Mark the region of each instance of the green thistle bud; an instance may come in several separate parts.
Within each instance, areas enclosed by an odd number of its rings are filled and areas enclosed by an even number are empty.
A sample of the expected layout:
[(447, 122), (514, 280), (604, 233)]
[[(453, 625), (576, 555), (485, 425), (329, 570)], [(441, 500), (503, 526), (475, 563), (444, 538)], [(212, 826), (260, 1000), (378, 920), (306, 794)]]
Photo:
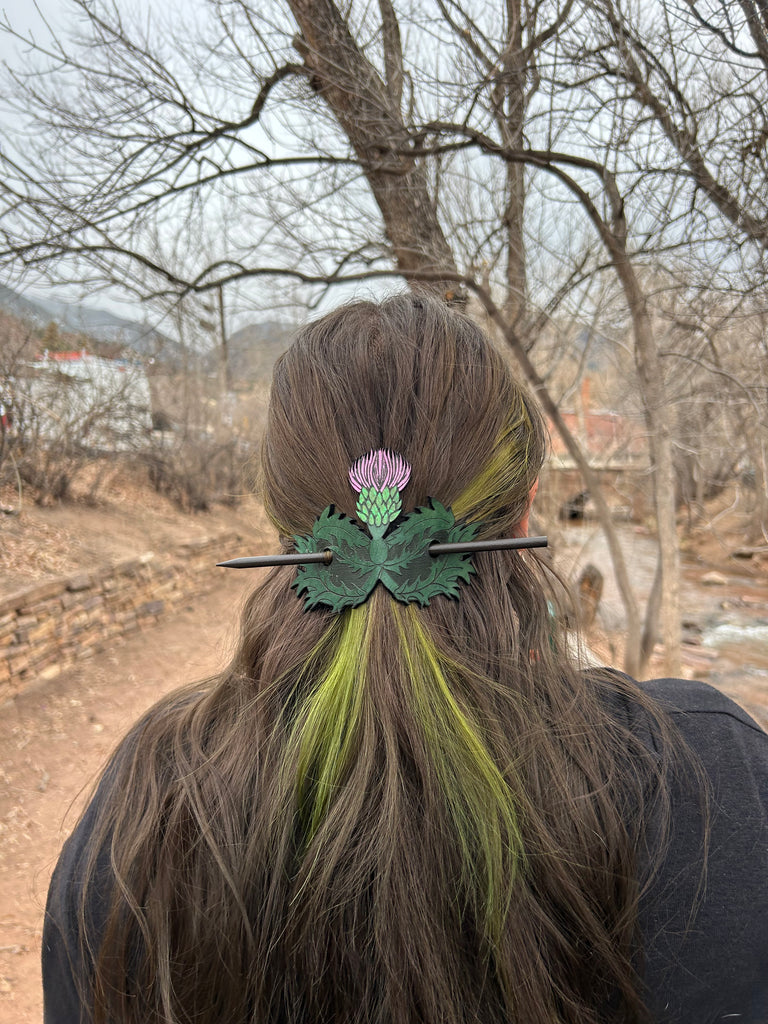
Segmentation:
[(361, 521), (378, 528), (385, 526), (397, 518), (400, 514), (402, 507), (402, 502), (399, 491), (394, 487), (385, 486), (381, 492), (372, 487), (365, 487), (360, 491), (356, 507), (357, 513)]

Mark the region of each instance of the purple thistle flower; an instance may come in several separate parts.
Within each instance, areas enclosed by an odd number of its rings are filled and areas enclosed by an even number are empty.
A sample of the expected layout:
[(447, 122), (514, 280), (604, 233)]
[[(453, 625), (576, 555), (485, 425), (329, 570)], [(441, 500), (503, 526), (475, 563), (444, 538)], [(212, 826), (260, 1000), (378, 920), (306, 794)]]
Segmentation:
[(399, 491), (406, 485), (410, 477), (411, 468), (402, 456), (389, 450), (381, 449), (372, 451), (355, 461), (349, 472), (349, 479), (354, 490), (359, 494), (365, 488), (380, 492), (387, 488), (393, 488)]

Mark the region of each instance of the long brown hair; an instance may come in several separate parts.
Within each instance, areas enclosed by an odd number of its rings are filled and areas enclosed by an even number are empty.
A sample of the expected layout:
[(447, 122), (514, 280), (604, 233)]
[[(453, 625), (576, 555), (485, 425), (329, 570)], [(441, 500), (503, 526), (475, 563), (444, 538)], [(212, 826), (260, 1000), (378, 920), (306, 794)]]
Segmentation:
[[(636, 739), (620, 710), (626, 700), (653, 710), (627, 679), (577, 670), (550, 609), (557, 588), (535, 554), (478, 554), (475, 575), (457, 600), (435, 597), (427, 608), (400, 605), (381, 587), (358, 609), (305, 611), (292, 586), (294, 569), (274, 569), (246, 602), (238, 651), (221, 677), (168, 699), (139, 722), (115, 757), (90, 844), (80, 923), (93, 972), (88, 984), (96, 1021), (186, 1024), (295, 1022), (459, 1024), (464, 1021), (557, 1024), (643, 1020), (637, 917), (645, 820), (665, 821), (665, 762)], [(474, 323), (433, 300), (404, 296), (346, 306), (306, 327), (276, 366), (262, 461), (264, 503), (287, 548), (329, 503), (354, 518), (354, 497), (347, 476), (351, 462), (373, 448), (390, 448), (412, 465), (403, 512), (436, 498), (491, 537), (518, 531), (547, 448), (545, 430), (534, 403)], [(93, 927), (93, 900), (107, 900), (106, 923)], [(658, 744), (663, 748), (667, 726), (655, 717)]]

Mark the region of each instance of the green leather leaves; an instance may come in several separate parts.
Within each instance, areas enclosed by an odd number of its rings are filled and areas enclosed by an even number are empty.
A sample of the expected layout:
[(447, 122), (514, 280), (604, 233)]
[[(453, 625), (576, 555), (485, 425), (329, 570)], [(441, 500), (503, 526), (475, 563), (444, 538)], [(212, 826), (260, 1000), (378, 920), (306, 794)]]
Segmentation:
[(298, 568), (297, 577), (293, 584), (299, 595), (306, 593), (305, 610), (321, 605), (327, 605), (337, 611), (347, 607), (354, 607), (365, 601), (378, 580), (379, 568), (372, 563), (370, 557), (371, 538), (346, 516), (335, 513), (333, 506), (327, 506), (316, 520), (311, 536), (294, 536), (295, 547), (300, 553), (319, 552), (329, 549), (334, 553), (330, 565), (310, 564)]
[(299, 566), (294, 586), (300, 596), (306, 594), (305, 611), (322, 604), (336, 611), (362, 604), (380, 581), (396, 599), (404, 603), (416, 602), (424, 607), (436, 594), (459, 598), (459, 582), (467, 582), (474, 570), (467, 552), (431, 556), (428, 549), (432, 543), (456, 543), (473, 539), (477, 526), (457, 523), (451, 511), (430, 498), (429, 505), (418, 508), (398, 522), (384, 537), (372, 523), (374, 536), (369, 536), (351, 519), (335, 512), (333, 506), (325, 508), (316, 521), (311, 535), (294, 537), (296, 548), (300, 553), (332, 551), (333, 559), (329, 565), (311, 564)]

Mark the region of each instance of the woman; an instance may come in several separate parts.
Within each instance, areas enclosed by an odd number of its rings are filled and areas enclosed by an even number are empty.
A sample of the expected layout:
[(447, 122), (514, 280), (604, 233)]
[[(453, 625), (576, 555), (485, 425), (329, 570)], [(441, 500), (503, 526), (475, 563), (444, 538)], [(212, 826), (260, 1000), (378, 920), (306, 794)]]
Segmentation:
[(287, 550), (333, 552), (333, 563), (275, 568), (246, 603), (238, 652), (223, 676), (175, 695), (153, 708), (120, 745), (89, 808), (63, 851), (50, 891), (43, 951), (47, 1022), (371, 1022), (683, 1022), (768, 1020), (768, 737), (737, 707), (710, 688), (680, 681), (639, 685), (615, 672), (585, 673), (572, 664), (548, 606), (552, 588), (543, 562), (518, 550), (430, 556), (432, 541), (522, 536), (546, 449), (540, 414), (474, 324), (435, 301), (404, 296), (340, 309), (306, 328), (276, 367), (262, 459), (264, 502)]

